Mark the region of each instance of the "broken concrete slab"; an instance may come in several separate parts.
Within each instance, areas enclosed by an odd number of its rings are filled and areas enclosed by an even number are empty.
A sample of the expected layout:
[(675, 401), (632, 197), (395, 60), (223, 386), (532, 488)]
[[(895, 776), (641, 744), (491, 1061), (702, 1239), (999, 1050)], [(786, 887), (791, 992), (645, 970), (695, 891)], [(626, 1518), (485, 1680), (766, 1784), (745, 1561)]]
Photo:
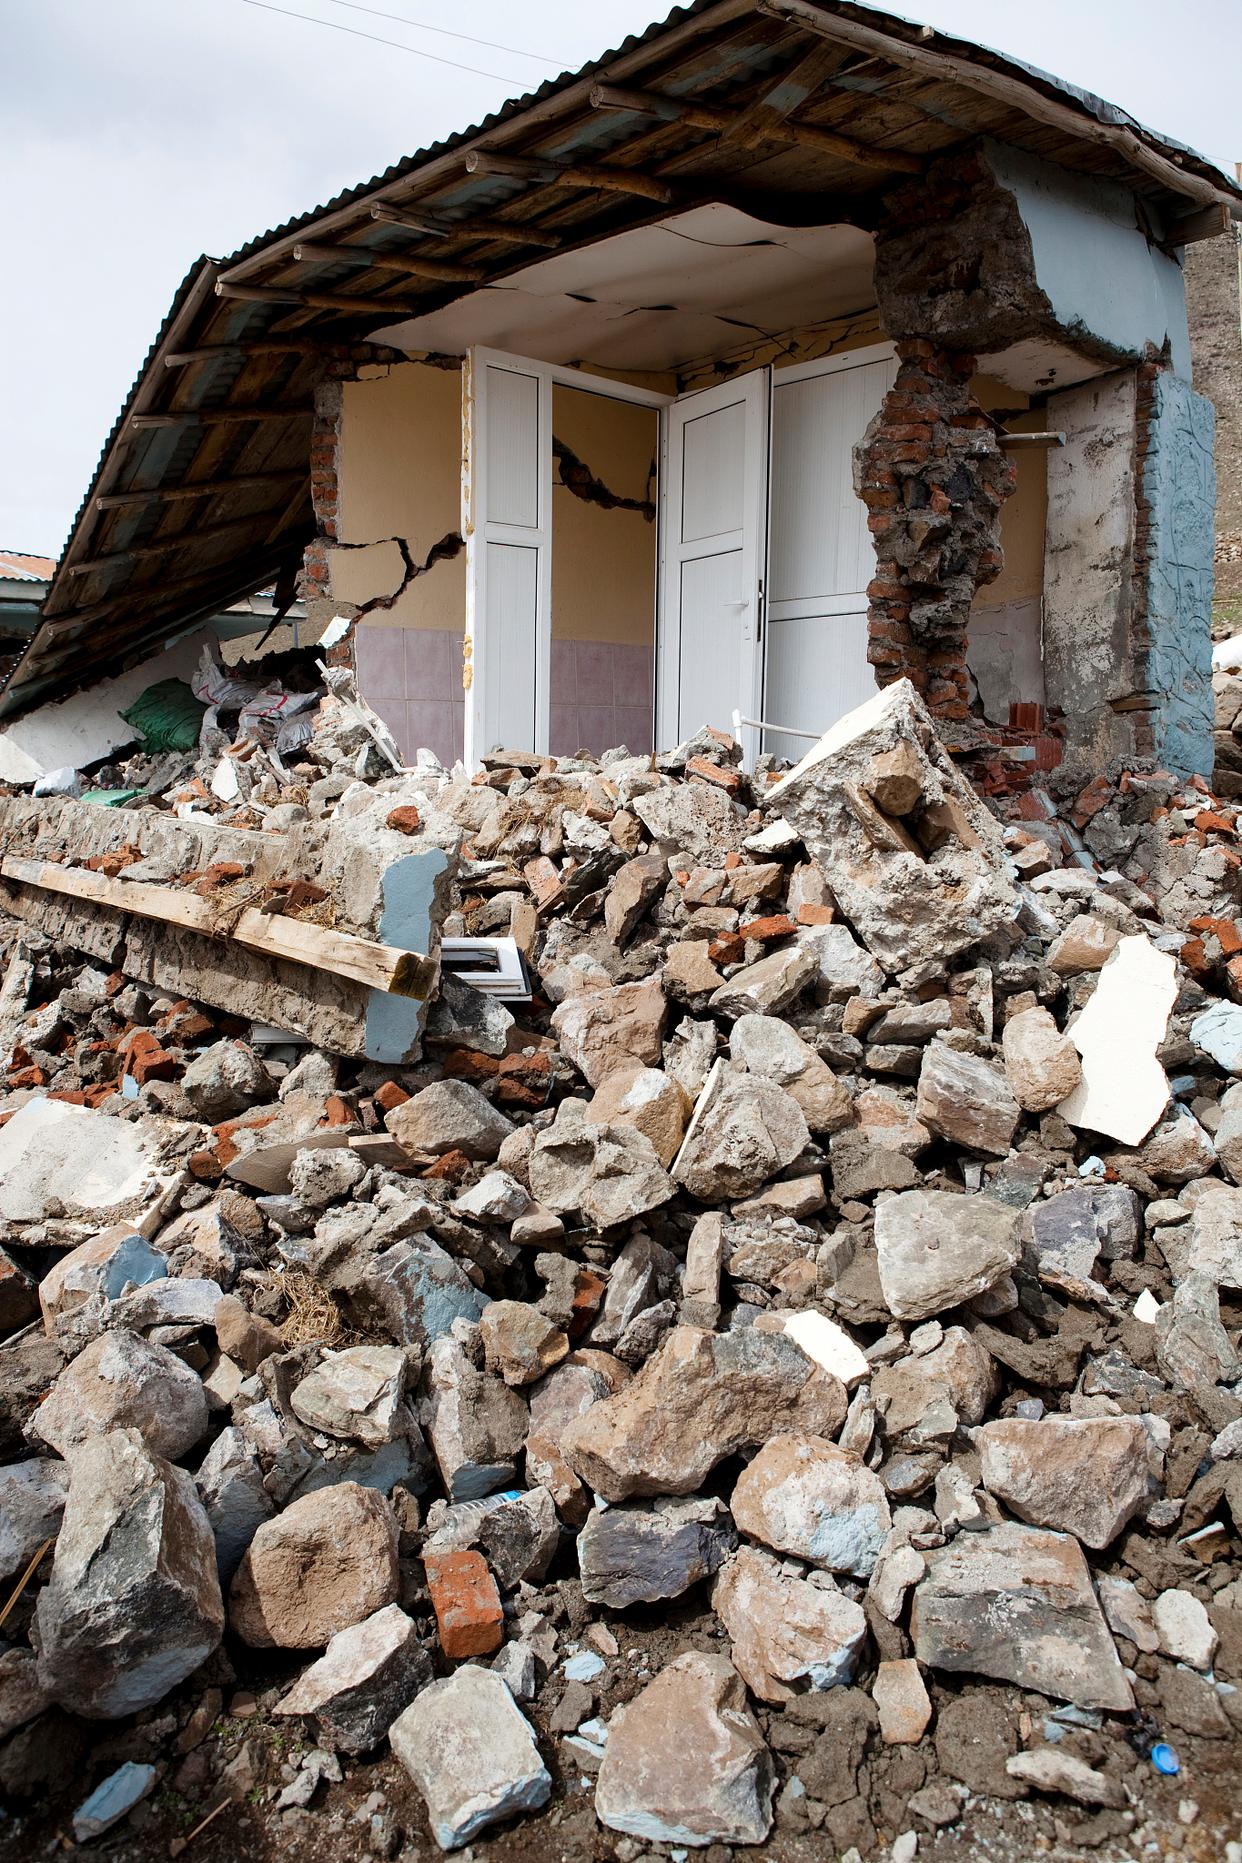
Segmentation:
[(723, 1061), (716, 1063), (703, 1089), (672, 1170), (674, 1179), (702, 1201), (748, 1196), (793, 1161), (809, 1143), (809, 1130), (798, 1102), (772, 1080), (729, 1073)]
[(37, 1097), (20, 1106), (0, 1129), (0, 1243), (30, 1243), (74, 1247), (114, 1221), (127, 1220), (150, 1235), (186, 1178), (181, 1159), (194, 1148), (195, 1128), (149, 1115), (139, 1124), (126, 1122), (86, 1107)]

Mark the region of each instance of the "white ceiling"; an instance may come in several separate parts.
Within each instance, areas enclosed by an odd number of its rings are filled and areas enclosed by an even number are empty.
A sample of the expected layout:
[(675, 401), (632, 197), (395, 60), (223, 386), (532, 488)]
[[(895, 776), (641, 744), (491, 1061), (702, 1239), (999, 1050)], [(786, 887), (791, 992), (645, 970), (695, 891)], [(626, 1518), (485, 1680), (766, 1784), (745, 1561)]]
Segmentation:
[(872, 307), (873, 242), (870, 235), (847, 224), (790, 230), (718, 204), (694, 209), (645, 228), (628, 231), (582, 249), (538, 261), (500, 284), (483, 287), (446, 308), (374, 331), (371, 338), (404, 349), (458, 353), (478, 343), (553, 363), (591, 363), (618, 370), (668, 370), (738, 349), (757, 336), (774, 336)]

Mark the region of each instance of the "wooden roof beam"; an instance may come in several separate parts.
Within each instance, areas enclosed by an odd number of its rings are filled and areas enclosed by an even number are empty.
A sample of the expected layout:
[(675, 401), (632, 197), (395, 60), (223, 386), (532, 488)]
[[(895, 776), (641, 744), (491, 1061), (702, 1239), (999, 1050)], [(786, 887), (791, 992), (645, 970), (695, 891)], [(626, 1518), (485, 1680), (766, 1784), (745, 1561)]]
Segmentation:
[(304, 337), (243, 339), (205, 344), (193, 349), (170, 353), (161, 358), (164, 367), (172, 369), (224, 359), (246, 360), (266, 356), (293, 355), (328, 359), (338, 351), (342, 359), (387, 361), (397, 358), (401, 354), (385, 345), (333, 343), (311, 335)]
[(331, 310), (368, 317), (403, 318), (413, 314), (422, 307), (398, 300), (288, 287), (236, 284), (220, 279), (214, 289), (219, 297), (246, 302), (287, 305), (295, 308)]
[(561, 235), (512, 222), (488, 219), (456, 222), (443, 219), (433, 213), (405, 209), (382, 203), (370, 208), (370, 217), (375, 223), (398, 226), (432, 237), (443, 239), (489, 240), (534, 246), (551, 250), (559, 249), (564, 243)]
[(536, 182), (545, 185), (602, 190), (637, 195), (665, 205), (672, 205), (676, 195), (670, 184), (634, 170), (556, 161), (548, 158), (502, 155), (475, 149), (464, 157), (467, 173), (488, 177), (495, 176)]
[[(68, 566), (67, 574), (76, 576), (111, 567), (117, 563), (146, 561), (180, 548), (202, 545), (247, 528), (258, 528), (272, 513), (269, 508), (212, 526), (194, 527), (175, 535), (128, 547), (77, 562)], [(263, 541), (270, 542), (270, 534), (265, 534)]]
[(94, 502), (95, 508), (102, 511), (142, 502), (178, 502), (205, 496), (213, 496), (237, 490), (273, 485), (308, 477), (309, 468), (305, 465), (273, 472), (240, 474), (235, 477), (204, 480), (195, 484), (132, 490), (97, 496)]
[(292, 257), (295, 262), (316, 262), (329, 263), (352, 262), (413, 277), (448, 283), (473, 283), (482, 281), (487, 275), (481, 267), (422, 258), (416, 255), (398, 254), (367, 247), (303, 240), (293, 247)]
[[(747, 122), (750, 112), (602, 84), (593, 87), (589, 98), (593, 108), (628, 111), (709, 131), (731, 140), (739, 139), (736, 132)], [(773, 119), (757, 138), (816, 151), (858, 165), (905, 173), (921, 172), (923, 164), (919, 157), (900, 151), (882, 150), (817, 126), (796, 124)]]

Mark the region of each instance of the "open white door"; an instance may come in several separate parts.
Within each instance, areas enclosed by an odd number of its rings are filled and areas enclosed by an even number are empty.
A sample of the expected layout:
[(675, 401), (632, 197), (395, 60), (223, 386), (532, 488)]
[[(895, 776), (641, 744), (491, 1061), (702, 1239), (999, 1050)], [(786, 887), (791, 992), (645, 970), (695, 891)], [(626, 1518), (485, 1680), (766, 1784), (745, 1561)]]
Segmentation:
[[(875, 673), (867, 661), (867, 586), (875, 572), (875, 551), (867, 525), (867, 509), (853, 490), (853, 451), (896, 376), (897, 361), (891, 345), (884, 344), (774, 371), (772, 396), (771, 503), (764, 718), (820, 735), (876, 691)], [(764, 734), (763, 750), (798, 760), (806, 751), (806, 740), (770, 731)]]
[[(769, 370), (745, 373), (732, 382), (680, 398), (667, 412), (666, 468), (662, 488), (662, 590), (658, 669), (657, 742), (669, 749), (705, 724), (730, 731), (733, 710), (758, 717), (762, 686), (763, 586), (767, 495)], [(758, 745), (748, 742), (748, 762)]]
[(469, 352), (463, 376), (463, 532), (467, 551), (466, 662), (473, 674), (465, 708), (464, 754), (467, 767), (476, 769), (480, 756), (497, 745), (530, 751), (547, 748), (552, 481), (551, 380), (546, 370), (499, 352), (476, 348)]

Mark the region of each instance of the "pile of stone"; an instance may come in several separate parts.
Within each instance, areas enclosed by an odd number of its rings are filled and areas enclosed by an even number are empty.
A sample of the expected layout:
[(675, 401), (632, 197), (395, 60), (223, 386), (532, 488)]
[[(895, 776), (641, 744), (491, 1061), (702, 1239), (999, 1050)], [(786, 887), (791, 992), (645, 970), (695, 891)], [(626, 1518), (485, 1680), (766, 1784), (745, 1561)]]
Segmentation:
[(797, 768), (743, 770), (737, 745), (707, 730), (666, 756), (553, 759), (497, 752), (473, 780), (426, 757), (399, 775), (340, 745), (329, 699), (320, 759), (354, 758), (333, 794), (250, 791), (255, 833), (289, 831), (258, 809), (320, 811), (326, 832), (365, 816), (448, 863), (440, 935), (514, 938), (530, 966), (531, 1000), (507, 1004), (444, 976), (415, 1060), (393, 1067), (338, 1047), (273, 1040), (242, 1018), (111, 970), (84, 946), (15, 920), (0, 1013), (12, 1051), (0, 1118), (0, 1538), (0, 1777), (23, 1848), (136, 1831), (227, 1855), (269, 1840), (389, 1857), (426, 1839), (453, 1850), (522, 1815), (559, 1852), (635, 1859), (644, 1848), (786, 1844), (780, 1855), (896, 1855), (1010, 1827), (1018, 1849), (1242, 1855), (1232, 1776), (1242, 1724), (1242, 982), (1235, 816), (1211, 797), (1153, 771), (1024, 798), (1004, 824), (970, 791), (904, 682), (842, 721)]

